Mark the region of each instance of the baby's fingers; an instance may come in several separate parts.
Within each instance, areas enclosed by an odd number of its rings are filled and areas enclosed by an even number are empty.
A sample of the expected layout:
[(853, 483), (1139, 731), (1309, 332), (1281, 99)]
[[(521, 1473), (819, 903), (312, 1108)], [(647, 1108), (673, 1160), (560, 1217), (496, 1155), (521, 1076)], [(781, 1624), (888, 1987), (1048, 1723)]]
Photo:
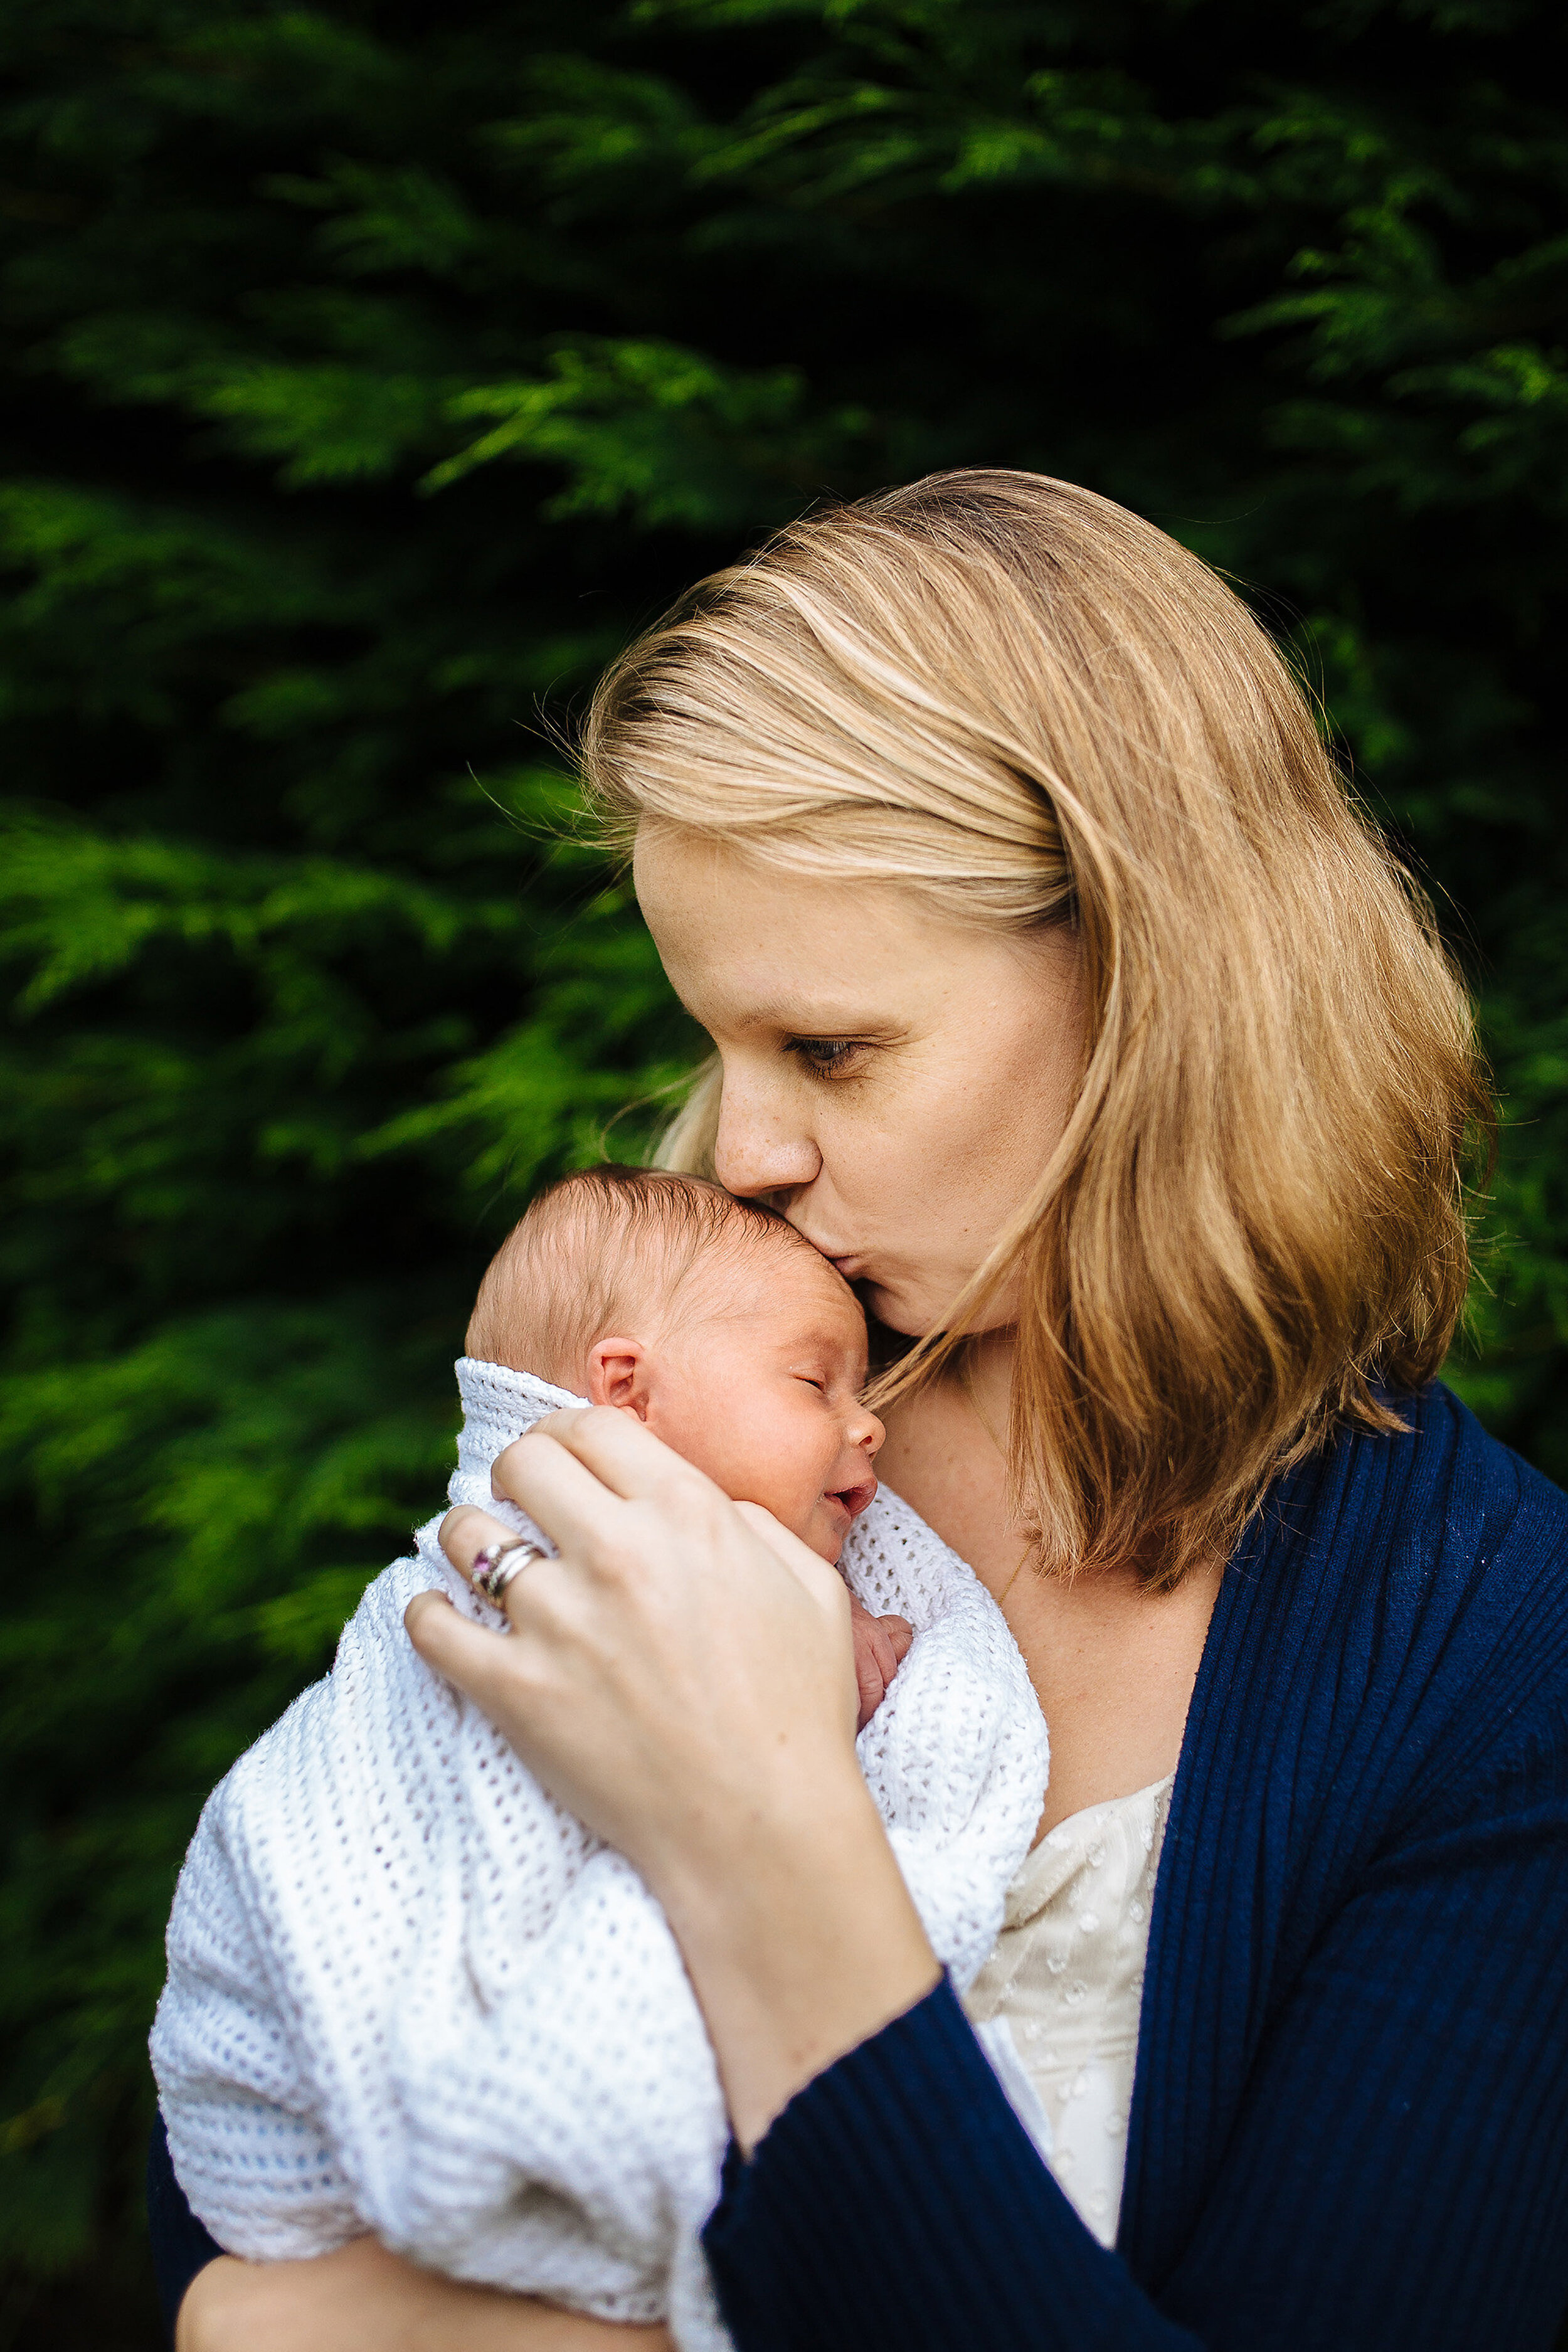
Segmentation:
[(913, 1639), (912, 1629), (901, 1616), (890, 1615), (873, 1616), (858, 1599), (850, 1599), (852, 1629), (858, 1652), (872, 1658), (886, 1682), (890, 1682)]
[(851, 1601), (851, 1616), (858, 1702), (858, 1729), (863, 1729), (882, 1702), (912, 1641), (912, 1630), (905, 1620), (896, 1615), (872, 1616), (857, 1599)]
[(884, 1614), (877, 1621), (885, 1632), (892, 1649), (895, 1664), (900, 1663), (910, 1648), (914, 1637), (912, 1626), (902, 1616), (895, 1614)]

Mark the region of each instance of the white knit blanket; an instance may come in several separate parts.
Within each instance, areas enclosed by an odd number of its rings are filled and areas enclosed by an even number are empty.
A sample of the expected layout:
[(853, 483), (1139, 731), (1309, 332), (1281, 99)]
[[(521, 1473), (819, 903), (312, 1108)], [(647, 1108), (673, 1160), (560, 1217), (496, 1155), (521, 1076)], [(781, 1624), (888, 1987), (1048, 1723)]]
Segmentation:
[[(178, 1885), (152, 2053), (175, 2171), (195, 2211), (226, 2249), (258, 2260), (312, 2256), (372, 2230), (393, 2250), (459, 2278), (533, 2293), (609, 2319), (668, 2319), (684, 2352), (725, 2346), (697, 2235), (717, 2196), (727, 2125), (712, 2053), (668, 1924), (636, 1872), (546, 1795), (487, 1718), (416, 1656), (402, 1622), (407, 1599), (437, 1584), (477, 1622), (502, 1622), (445, 1563), (434, 1518), (417, 1533), (416, 1551), (374, 1580), (343, 1633), (335, 1664), (237, 1764), (206, 1803)], [(858, 1744), (859, 1759), (937, 1954), (964, 1988), (993, 1946), (1008, 1883), (1030, 1844), (1047, 1777), (1047, 1735), (1021, 1659), (998, 1610), (969, 1570), (907, 1507), (884, 1490), (853, 1528), (841, 1569), (868, 1609), (906, 1615), (916, 1640)], [(544, 1412), (578, 1401), (528, 1376), (464, 1359), (457, 1368), (467, 1417), (449, 1494), (535, 1533), (489, 1492), (496, 1455)]]

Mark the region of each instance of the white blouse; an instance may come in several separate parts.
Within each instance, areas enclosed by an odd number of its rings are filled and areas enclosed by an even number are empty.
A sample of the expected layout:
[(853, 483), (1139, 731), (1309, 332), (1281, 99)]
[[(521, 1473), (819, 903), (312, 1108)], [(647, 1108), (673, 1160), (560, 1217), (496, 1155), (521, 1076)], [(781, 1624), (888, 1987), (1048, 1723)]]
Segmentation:
[(1152, 1902), (1173, 1781), (1173, 1774), (1142, 1790), (1086, 1809), (1058, 1824), (1029, 1853), (1009, 1888), (1002, 1933), (966, 1997), (965, 2007), (1011, 2091), (1020, 2064), (1028, 2088), (1015, 2098), (1065, 2193), (1100, 2243), (1113, 2244), (1118, 2226)]

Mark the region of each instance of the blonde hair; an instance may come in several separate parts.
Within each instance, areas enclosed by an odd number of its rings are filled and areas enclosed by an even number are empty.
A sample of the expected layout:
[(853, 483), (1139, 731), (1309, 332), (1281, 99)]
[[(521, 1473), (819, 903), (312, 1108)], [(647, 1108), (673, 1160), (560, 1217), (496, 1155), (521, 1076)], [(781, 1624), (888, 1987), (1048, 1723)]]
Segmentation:
[(469, 1356), (533, 1373), (561, 1386), (580, 1386), (589, 1348), (611, 1332), (648, 1339), (650, 1317), (661, 1329), (675, 1314), (699, 1317), (720, 1309), (739, 1259), (758, 1247), (807, 1252), (819, 1268), (825, 1262), (775, 1210), (736, 1199), (710, 1179), (606, 1162), (564, 1176), (538, 1196), (504, 1240), (482, 1278), (464, 1344)]
[[(1036, 1189), (950, 1313), (897, 1367), (879, 1402), (938, 1370), (1010, 1273), (1022, 1278), (1009, 1452), (1014, 1506), (1058, 1573), (1128, 1561), (1160, 1587), (1230, 1549), (1267, 1481), (1345, 1420), (1376, 1431), (1402, 1426), (1379, 1389), (1411, 1390), (1436, 1373), (1460, 1313), (1468, 1275), (1462, 1182), (1468, 1152), (1491, 1118), (1467, 997), (1420, 894), (1352, 805), (1301, 689), (1260, 624), (1208, 567), (1143, 520), (1079, 487), (1020, 472), (955, 471), (805, 519), (689, 592), (603, 678), (584, 726), (582, 770), (591, 809), (623, 844), (647, 818), (717, 838), (795, 872), (903, 885), (954, 917), (1015, 932), (1070, 921), (1081, 944), (1089, 1036), (1077, 1108)], [(666, 1161), (710, 1169), (719, 1088), (710, 1074), (667, 1139)]]

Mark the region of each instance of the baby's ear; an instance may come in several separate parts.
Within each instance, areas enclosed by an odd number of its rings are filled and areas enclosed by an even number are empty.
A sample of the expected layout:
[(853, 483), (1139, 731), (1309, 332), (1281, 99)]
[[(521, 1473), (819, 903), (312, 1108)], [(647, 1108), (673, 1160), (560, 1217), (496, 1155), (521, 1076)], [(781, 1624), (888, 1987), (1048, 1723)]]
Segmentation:
[(588, 1351), (585, 1389), (591, 1403), (632, 1410), (639, 1419), (647, 1419), (648, 1397), (648, 1357), (643, 1344), (632, 1339), (614, 1337), (597, 1341)]

